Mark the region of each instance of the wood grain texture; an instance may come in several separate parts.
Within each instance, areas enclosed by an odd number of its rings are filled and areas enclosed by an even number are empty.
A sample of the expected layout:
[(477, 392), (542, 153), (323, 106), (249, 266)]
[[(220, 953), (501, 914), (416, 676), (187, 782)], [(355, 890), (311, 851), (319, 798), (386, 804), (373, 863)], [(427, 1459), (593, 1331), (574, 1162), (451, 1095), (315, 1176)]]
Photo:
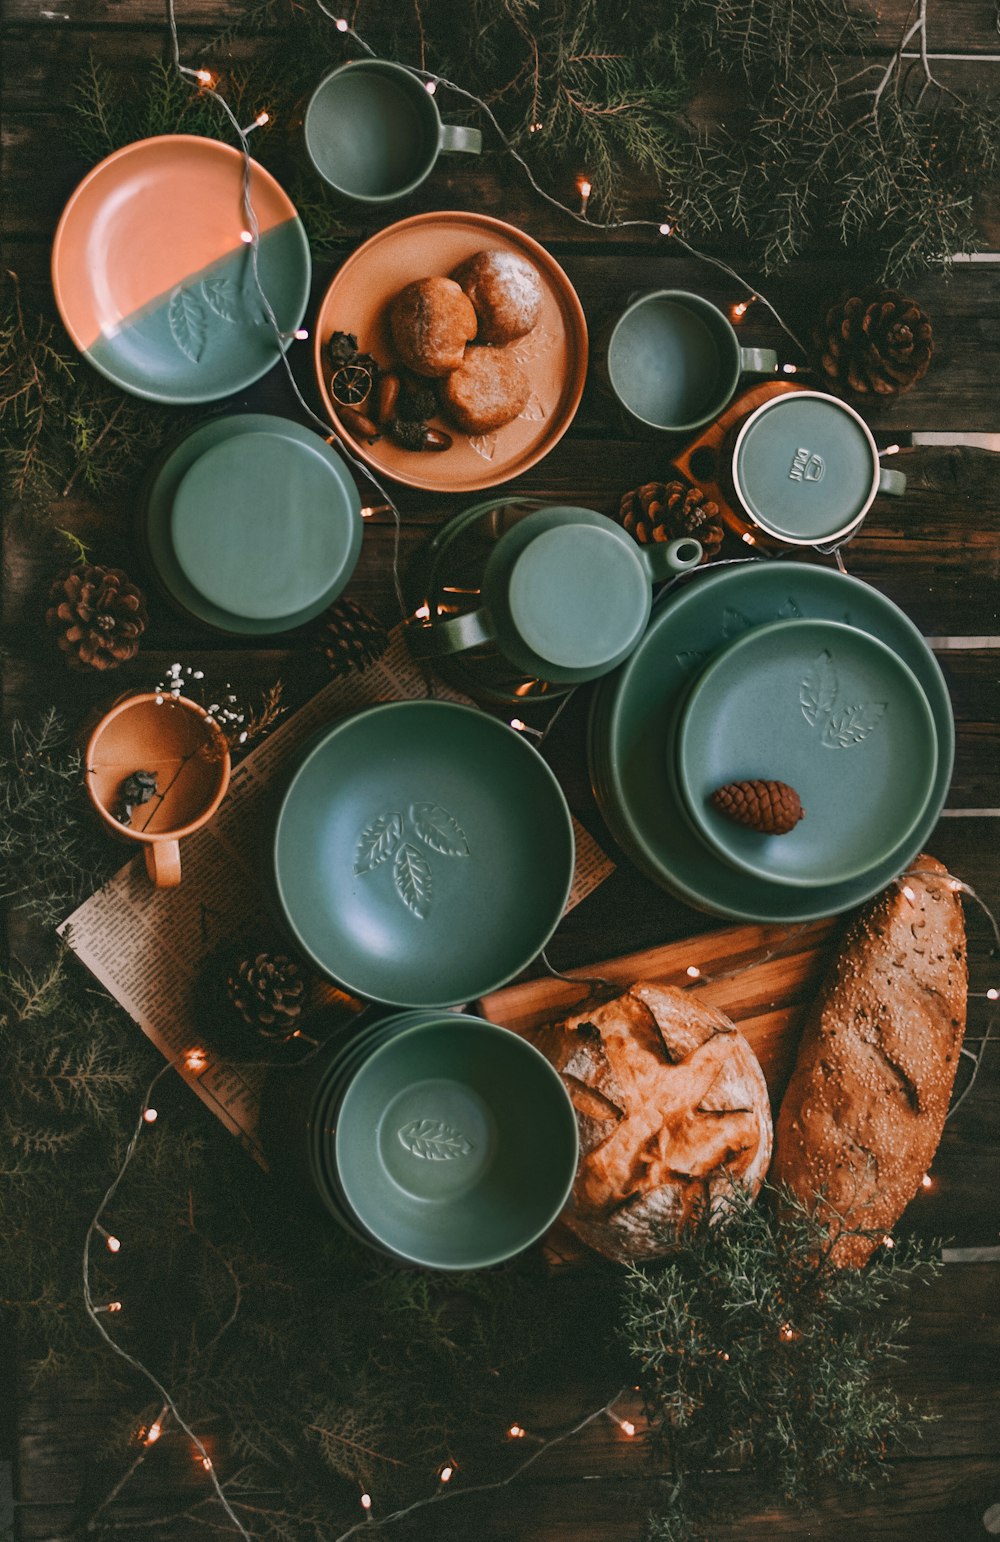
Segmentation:
[[(742, 1519), (712, 1525), (712, 1542), (970, 1542), (985, 1535), (981, 1515), (1000, 1499), (1000, 1425), (996, 1418), (995, 1365), (1000, 1343), (1000, 1265), (950, 1265), (939, 1280), (910, 1297), (912, 1355), (899, 1374), (900, 1388), (939, 1414), (916, 1457), (891, 1463), (888, 1483), (873, 1496), (829, 1492), (804, 1513), (762, 1508), (752, 1495), (725, 1482)], [(49, 0), (4, 0), (0, 229), (5, 263), (17, 270), (29, 301), (50, 303), (49, 242), (63, 204), (85, 168), (67, 140), (69, 86), (86, 52), (129, 72), (165, 54), (162, 0)], [(903, 606), (928, 637), (1000, 636), (1000, 456), (975, 449), (906, 449), (892, 462), (910, 478), (905, 500), (880, 499), (845, 557), (846, 567)], [(4, 523), (0, 674), (5, 721), (56, 701), (72, 721), (125, 689), (156, 682), (177, 657), (251, 696), (281, 676), (292, 706), (323, 683), (326, 668), (305, 637), (292, 635), (264, 648), (192, 629), (154, 598), (147, 648), (111, 681), (69, 675), (40, 641), (39, 612), (51, 564), (8, 509)], [(551, 1453), (510, 1489), (419, 1513), (398, 1535), (410, 1542), (637, 1542), (665, 1487), (642, 1447), (605, 1418)], [(428, 208), (486, 208), (525, 228), (562, 260), (585, 305), (593, 336), (635, 289), (670, 286), (697, 290), (724, 307), (739, 296), (733, 283), (647, 231), (608, 235), (573, 222), (536, 199), (514, 168), (489, 155), (443, 162), (418, 198), (376, 215), (344, 207), (338, 258), (389, 220)], [(932, 317), (937, 346), (930, 372), (915, 390), (867, 413), (882, 447), (922, 429), (996, 432), (1000, 351), (1000, 267), (976, 263), (907, 286)], [(676, 964), (714, 923), (643, 879), (618, 852), (593, 803), (585, 761), (586, 691), (572, 699), (545, 751), (576, 813), (620, 863), (612, 877), (563, 921), (548, 951), (556, 968), (578, 969), (642, 950)], [(93, 1433), (107, 1413), (87, 1390), (69, 1382), (47, 1391), (18, 1388), (20, 1542), (71, 1542), (87, 1509), (115, 1480), (95, 1463)], [(944, 1137), (932, 1167), (933, 1186), (910, 1205), (902, 1224), (926, 1236), (945, 1235), (960, 1246), (995, 1245), (1000, 1231), (1000, 1055), (993, 1055)], [(624, 489), (667, 474), (675, 442), (638, 435), (591, 382), (572, 430), (547, 459), (514, 484), (519, 493), (613, 512)], [(957, 756), (948, 810), (1000, 808), (1000, 651), (971, 644), (939, 653), (957, 716)], [(777, 1084), (782, 1073), (781, 1032), (803, 1008), (823, 955), (802, 952), (796, 984), (781, 963), (712, 987), (755, 1034)], [(183, 1542), (204, 1529), (180, 1522), (149, 1533), (142, 1523), (178, 1508), (205, 1483), (182, 1441), (167, 1437), (157, 1448), (119, 1514), (124, 1536)], [(824, 304), (870, 278), (866, 260), (819, 253), (767, 281), (747, 270), (804, 340)], [(943, 817), (927, 847), (1000, 910), (1000, 818)], [(930, 0), (928, 41), (933, 52), (1000, 53), (994, 0)], [(113, 500), (66, 499), (56, 509), (57, 523), (84, 534), (100, 557), (130, 557), (131, 488)], [(609, 1393), (580, 1367), (568, 1367), (558, 1386), (544, 1386), (515, 1416), (543, 1436), (566, 1428)], [(392, 519), (377, 513), (369, 522), (351, 594), (391, 618)], [(403, 567), (424, 539), (469, 500), (401, 492)], [(185, 58), (198, 61), (210, 39), (236, 12), (234, 0), (183, 0), (179, 7)], [(990, 930), (971, 904), (967, 909), (972, 991), (1000, 983)], [(300, 417), (284, 377), (275, 371), (231, 406)], [(985, 92), (1000, 81), (1000, 64), (980, 60), (936, 65), (942, 79), (957, 90)], [(783, 361), (803, 361), (759, 305), (739, 328), (746, 344), (776, 347)], [(879, 0), (876, 51), (885, 58), (912, 16), (910, 0)], [(497, 1434), (466, 1479), (500, 1474), (511, 1453)], [(1000, 250), (1000, 207), (987, 198), (979, 210), (983, 246)], [(9, 941), (25, 955), (47, 943), (15, 916)], [(992, 1010), (981, 998), (970, 1005), (970, 1041), (984, 1033)], [(721, 966), (732, 957), (732, 933), (716, 929), (708, 949)], [(297, 378), (314, 402), (308, 346), (293, 355)], [(331, 261), (315, 273), (314, 297), (321, 295), (335, 267)], [(253, 50), (244, 40), (224, 62), (237, 68)], [(635, 212), (655, 214), (656, 200), (639, 190)], [(719, 253), (742, 270), (739, 245)]]

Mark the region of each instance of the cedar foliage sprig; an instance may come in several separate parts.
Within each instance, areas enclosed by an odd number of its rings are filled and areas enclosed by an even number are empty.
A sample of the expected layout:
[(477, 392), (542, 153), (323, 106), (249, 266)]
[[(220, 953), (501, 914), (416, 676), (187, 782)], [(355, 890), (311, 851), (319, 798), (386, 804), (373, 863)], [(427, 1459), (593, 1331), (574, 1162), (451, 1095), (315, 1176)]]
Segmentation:
[(189, 415), (126, 395), (72, 355), (56, 324), (40, 313), (25, 313), (16, 274), (8, 271), (0, 284), (0, 447), (5, 495), (37, 517), (56, 499), (74, 492), (100, 496), (120, 489), (170, 436), (192, 420)]
[(82, 756), (54, 707), (44, 712), (34, 724), (12, 724), (6, 752), (0, 756), (0, 899), (10, 901), (43, 926), (53, 926), (103, 882), (120, 863), (121, 853), (109, 842), (88, 807), (83, 790)]
[(652, 1426), (650, 1439), (675, 1478), (676, 1489), (666, 1514), (652, 1521), (649, 1538), (671, 1542), (702, 1535), (697, 1524), (709, 1472), (747, 1473), (761, 1502), (804, 1500), (824, 1478), (861, 1487), (886, 1474), (885, 1457), (911, 1445), (929, 1419), (892, 1388), (889, 1373), (901, 1357), (907, 1321), (888, 1310), (905, 1286), (940, 1268), (940, 1246), (902, 1237), (877, 1248), (865, 1270), (839, 1269), (830, 1260), (829, 1240), (820, 1213), (810, 1213), (794, 1195), (769, 1191), (755, 1206), (741, 1190), (733, 1190), (730, 1222), (696, 1229), (667, 1263), (629, 1269), (624, 1291), (622, 1334), (636, 1365)]

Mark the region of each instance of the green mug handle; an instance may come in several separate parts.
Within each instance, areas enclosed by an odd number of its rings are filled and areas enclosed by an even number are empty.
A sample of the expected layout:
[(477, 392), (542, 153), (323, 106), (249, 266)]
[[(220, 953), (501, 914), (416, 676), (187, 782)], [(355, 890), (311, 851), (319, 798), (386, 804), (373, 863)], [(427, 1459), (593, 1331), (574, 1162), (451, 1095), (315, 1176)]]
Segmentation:
[(906, 475), (895, 469), (880, 467), (877, 491), (895, 496), (901, 496), (905, 494), (907, 482)]
[(488, 610), (482, 608), (436, 621), (408, 621), (407, 626), (407, 641), (411, 654), (418, 659), (438, 657), (466, 651), (496, 641)]
[(642, 545), (637, 548), (643, 561), (650, 579), (654, 583), (693, 569), (702, 561), (703, 551), (701, 543), (691, 537), (682, 537), (667, 543), (657, 543)]
[(747, 348), (741, 346), (739, 350), (741, 373), (764, 374), (764, 375), (777, 373), (778, 365), (777, 353), (772, 349), (766, 348)]
[(441, 124), (439, 143), (439, 150), (444, 153), (459, 152), (479, 154), (482, 148), (482, 135), (480, 130), (472, 127)]

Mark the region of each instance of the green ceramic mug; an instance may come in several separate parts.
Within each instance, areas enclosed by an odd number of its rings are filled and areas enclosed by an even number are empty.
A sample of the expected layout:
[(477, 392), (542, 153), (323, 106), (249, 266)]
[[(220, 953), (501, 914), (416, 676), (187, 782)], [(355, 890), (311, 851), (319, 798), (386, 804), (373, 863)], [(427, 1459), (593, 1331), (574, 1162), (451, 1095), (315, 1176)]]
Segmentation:
[(724, 473), (730, 480), (736, 502), (757, 528), (780, 543), (795, 546), (823, 546), (838, 542), (859, 525), (879, 491), (900, 497), (906, 490), (906, 477), (901, 472), (881, 466), (876, 443), (866, 423), (851, 406), (823, 392), (798, 390), (769, 400), (749, 414), (737, 431), (725, 459)]
[(443, 124), (431, 94), (411, 71), (390, 61), (365, 59), (342, 65), (324, 77), (311, 97), (304, 118), (306, 150), (317, 172), (339, 193), (363, 203), (384, 203), (410, 195), (429, 176), (441, 152), (480, 153), (483, 142), (479, 129)]
[(743, 373), (774, 374), (778, 367), (774, 350), (743, 348), (730, 322), (714, 304), (695, 294), (678, 290), (661, 290), (636, 295), (614, 325), (607, 343), (603, 370), (610, 388), (624, 409), (643, 426), (671, 433), (692, 433), (714, 420), (731, 399)]
[(407, 633), (410, 650), (417, 658), (434, 659), (489, 645), (497, 647), (519, 670), (557, 684), (575, 684), (594, 679), (616, 667), (634, 649), (649, 619), (653, 583), (696, 566), (703, 556), (700, 544), (691, 538), (641, 547), (610, 519), (589, 509), (550, 506), (526, 517), (504, 534), (487, 561), (482, 581), (483, 606), (476, 610), (438, 620), (411, 621)]

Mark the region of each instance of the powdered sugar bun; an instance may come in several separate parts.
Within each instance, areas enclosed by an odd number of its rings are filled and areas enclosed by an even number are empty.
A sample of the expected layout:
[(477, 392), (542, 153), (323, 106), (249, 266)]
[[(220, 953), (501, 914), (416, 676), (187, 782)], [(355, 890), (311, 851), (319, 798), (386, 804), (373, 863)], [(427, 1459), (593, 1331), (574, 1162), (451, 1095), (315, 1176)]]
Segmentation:
[(454, 271), (453, 277), (469, 298), (479, 319), (478, 341), (490, 344), (506, 344), (528, 334), (537, 323), (542, 303), (542, 287), (538, 273), (531, 263), (517, 253), (502, 249), (487, 249), (476, 253)]
[(417, 374), (433, 378), (446, 375), (462, 364), (466, 343), (476, 336), (477, 318), (472, 304), (459, 285), (448, 278), (436, 276), (409, 283), (393, 300), (390, 312), (390, 322), (394, 341), (402, 362)]

